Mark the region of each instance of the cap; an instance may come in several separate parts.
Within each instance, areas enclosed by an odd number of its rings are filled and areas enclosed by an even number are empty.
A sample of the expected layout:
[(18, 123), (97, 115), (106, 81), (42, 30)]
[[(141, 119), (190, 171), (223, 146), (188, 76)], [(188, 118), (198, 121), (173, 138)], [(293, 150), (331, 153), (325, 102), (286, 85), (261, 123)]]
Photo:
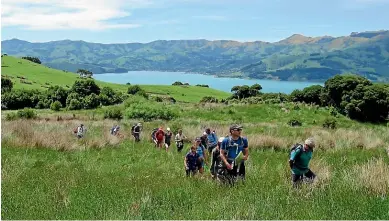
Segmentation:
[(224, 138), (225, 137), (220, 137), (218, 141), (219, 143), (223, 142)]
[(207, 135), (207, 133), (205, 132), (203, 132), (203, 135)]
[(233, 124), (230, 126), (230, 130), (239, 129), (243, 129), (243, 126), (237, 124)]
[(196, 141), (201, 141), (201, 138), (200, 137), (196, 137), (195, 140)]
[(137, 126), (141, 126), (141, 123), (138, 123)]
[(168, 126), (167, 131), (170, 131), (170, 128)]

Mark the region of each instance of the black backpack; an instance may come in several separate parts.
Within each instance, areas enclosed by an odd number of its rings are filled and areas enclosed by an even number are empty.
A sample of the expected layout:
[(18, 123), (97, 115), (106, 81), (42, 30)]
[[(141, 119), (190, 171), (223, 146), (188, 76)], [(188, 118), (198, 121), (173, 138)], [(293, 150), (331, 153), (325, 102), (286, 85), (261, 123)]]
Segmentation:
[(289, 154), (289, 160), (291, 156), (291, 153), (299, 148), (303, 148), (303, 145), (299, 143), (294, 144), (290, 149)]

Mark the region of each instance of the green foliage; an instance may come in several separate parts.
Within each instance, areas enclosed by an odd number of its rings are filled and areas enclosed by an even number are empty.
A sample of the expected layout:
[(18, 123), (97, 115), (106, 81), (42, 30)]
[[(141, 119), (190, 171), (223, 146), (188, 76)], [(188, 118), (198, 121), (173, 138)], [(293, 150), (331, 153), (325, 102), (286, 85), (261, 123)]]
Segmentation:
[(173, 107), (164, 105), (164, 104), (154, 102), (150, 101), (142, 102), (141, 103), (142, 99), (136, 98), (132, 98), (131, 100), (129, 99), (126, 101), (125, 106), (127, 107), (125, 113), (128, 118), (133, 119), (143, 119), (143, 121), (149, 121), (157, 119), (166, 120), (171, 120), (175, 118), (179, 115), (177, 110)]
[(83, 108), (82, 105), (82, 103), (77, 99), (72, 99), (70, 100), (69, 101), (69, 105), (67, 105), (67, 108), (70, 110), (79, 110)]
[(11, 112), (9, 113), (7, 113), (5, 117), (5, 120), (9, 121), (16, 120), (18, 117), (17, 113)]
[(293, 118), (288, 121), (288, 125), (292, 126), (293, 127), (302, 126), (302, 122), (298, 119), (297, 118)]
[(322, 99), (321, 101), (322, 95), (323, 92), (324, 94), (324, 88), (320, 85), (313, 85), (303, 89), (302, 91), (297, 89), (292, 92), (290, 96), (291, 100), (295, 102), (303, 102), (308, 104), (312, 103), (314, 104), (321, 105), (322, 103)]
[(334, 118), (327, 118), (324, 120), (323, 127), (323, 128), (336, 129), (337, 127), (337, 120)]
[(66, 102), (69, 91), (59, 86), (53, 86), (49, 88), (46, 94), (47, 94), (47, 99), (49, 99), (54, 102), (55, 101), (59, 101), (62, 107), (66, 106)]
[(262, 88), (261, 85), (257, 84), (255, 84), (251, 86), (251, 87), (247, 85), (239, 86), (234, 86), (231, 90), (233, 93), (232, 97), (238, 99), (242, 99), (259, 95)]
[(27, 60), (28, 60), (35, 63), (40, 64), (41, 64), (41, 62), (39, 58), (38, 57), (34, 57), (26, 56), (21, 58)]
[(175, 82), (171, 85), (175, 86), (179, 86), (184, 85), (182, 82), (178, 81)]
[(113, 108), (110, 108), (105, 110), (104, 115), (104, 119), (110, 119), (121, 120), (123, 117), (123, 113), (121, 109), (117, 107)]
[(93, 76), (93, 72), (92, 72), (88, 70), (83, 69), (79, 69), (75, 72), (77, 73), (81, 76), (79, 77), (84, 77), (91, 78)]
[(84, 80), (79, 80), (75, 81), (70, 91), (72, 93), (77, 93), (80, 97), (84, 97), (93, 94), (91, 93), (98, 95), (100, 94), (100, 89), (98, 85), (96, 84), (94, 80), (90, 79), (82, 79)]
[(37, 114), (35, 110), (28, 108), (24, 108), (26, 109), (18, 110), (17, 112), (17, 116), (18, 118), (27, 119), (35, 119), (37, 116)]
[(11, 80), (7, 78), (3, 78), (2, 76), (1, 81), (1, 93), (3, 93), (11, 91), (13, 87), (13, 84)]
[(143, 91), (139, 85), (130, 85), (128, 88), (127, 93), (133, 95), (137, 94), (138, 92)]
[(195, 86), (202, 87), (207, 87), (208, 89), (209, 85), (199, 84), (198, 84)]
[(54, 111), (59, 111), (60, 109), (61, 107), (62, 109), (62, 104), (58, 101), (53, 102), (50, 106), (50, 109)]
[(84, 109), (92, 109), (96, 108), (100, 105), (100, 101), (98, 95), (97, 95), (93, 93), (87, 96), (83, 99), (83, 105)]
[(217, 103), (219, 102), (217, 98), (210, 96), (205, 96), (207, 97), (203, 97), (200, 102), (201, 103)]

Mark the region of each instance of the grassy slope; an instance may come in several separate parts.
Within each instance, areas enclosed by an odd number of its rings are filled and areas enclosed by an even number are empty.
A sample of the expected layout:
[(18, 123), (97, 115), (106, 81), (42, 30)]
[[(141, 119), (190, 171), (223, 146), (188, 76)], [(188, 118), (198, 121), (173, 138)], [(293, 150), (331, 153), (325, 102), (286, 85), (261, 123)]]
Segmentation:
[[(77, 74), (54, 69), (25, 60), (9, 56), (3, 56), (2, 61), (1, 74), (13, 77), (12, 80), (14, 84), (14, 88), (18, 89), (22, 88), (29, 89), (46, 89), (41, 86), (49, 86), (45, 83), (52, 85), (59, 85), (69, 89), (77, 78)], [(204, 88), (192, 86), (186, 87), (157, 85), (159, 86), (149, 85), (142, 85), (141, 87), (145, 89), (147, 93), (156, 94), (160, 94), (173, 96), (176, 100), (186, 102), (198, 102), (202, 97), (211, 95), (220, 99), (228, 97), (230, 94), (210, 88)], [(126, 92), (128, 87), (127, 85), (109, 83), (98, 81), (95, 82), (101, 87), (108, 86), (121, 91)], [(26, 77), (26, 81), (33, 83), (31, 84), (24, 84), (16, 77)]]
[[(286, 113), (277, 105), (224, 106), (206, 107), (190, 104), (182, 105), (184, 110), (180, 119), (168, 122), (155, 121), (143, 123), (147, 133), (157, 125), (171, 126), (178, 123), (190, 138), (199, 135), (204, 125), (211, 125), (220, 134), (226, 133), (227, 125), (238, 118), (245, 126), (244, 135), (249, 136), (250, 148), (250, 158), (247, 164), (247, 183), (233, 188), (219, 186), (209, 178), (209, 172), (206, 179), (185, 179), (183, 168), (183, 153), (177, 153), (173, 144), (172, 152), (158, 151), (146, 140), (146, 133), (141, 143), (135, 145), (131, 139), (127, 139), (111, 148), (68, 151), (58, 151), (41, 148), (15, 147), (6, 142), (14, 142), (24, 136), (30, 136), (30, 130), (28, 121), (19, 121), (16, 127), (11, 121), (2, 123), (2, 217), (6, 219), (389, 219), (388, 182), (383, 180), (389, 177), (389, 160), (384, 149), (389, 143), (388, 128), (384, 126), (362, 124), (343, 117), (338, 117), (339, 129), (334, 131), (322, 129), (320, 125), (329, 114), (328, 110), (323, 109), (313, 110), (302, 106), (300, 110), (293, 110), (289, 105), (290, 113)], [(301, 141), (304, 137), (315, 135), (318, 145), (311, 163), (312, 170), (319, 176), (319, 182), (312, 186), (296, 190), (290, 189), (290, 176), (287, 163), (287, 143)], [(71, 127), (77, 124), (79, 120), (56, 122), (55, 115), (71, 116), (70, 112), (50, 113), (52, 121), (35, 121), (40, 130), (45, 136), (30, 139), (29, 144), (41, 143), (39, 139), (57, 146), (57, 142), (68, 141), (66, 147), (77, 145), (77, 140), (70, 135)], [(83, 120), (89, 131), (86, 139), (100, 139), (102, 143), (106, 137), (101, 134), (107, 131), (114, 121), (103, 121), (99, 115), (97, 120)], [(291, 128), (285, 124), (289, 118), (298, 117), (303, 123), (302, 127)], [(128, 135), (131, 124), (126, 120), (121, 122), (122, 132)], [(46, 137), (58, 137), (57, 141), (47, 141)], [(3, 136), (13, 131), (21, 135)], [(39, 111), (42, 117), (48, 115), (47, 111)], [(278, 145), (281, 149), (274, 148), (270, 145)], [(78, 112), (77, 116), (82, 118), (82, 112)], [(375, 191), (387, 193), (382, 196)], [(38, 132), (31, 136), (41, 136)], [(353, 148), (360, 144), (361, 148)]]

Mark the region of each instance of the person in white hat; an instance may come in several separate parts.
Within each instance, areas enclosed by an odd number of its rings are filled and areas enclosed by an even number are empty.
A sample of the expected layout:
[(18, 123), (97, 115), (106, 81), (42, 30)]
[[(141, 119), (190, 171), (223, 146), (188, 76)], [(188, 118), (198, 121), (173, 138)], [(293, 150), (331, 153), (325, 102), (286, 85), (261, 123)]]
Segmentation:
[(170, 147), (171, 143), (171, 139), (173, 135), (173, 133), (172, 133), (170, 128), (168, 127), (167, 127), (165, 135), (165, 147), (167, 152), (169, 147)]

